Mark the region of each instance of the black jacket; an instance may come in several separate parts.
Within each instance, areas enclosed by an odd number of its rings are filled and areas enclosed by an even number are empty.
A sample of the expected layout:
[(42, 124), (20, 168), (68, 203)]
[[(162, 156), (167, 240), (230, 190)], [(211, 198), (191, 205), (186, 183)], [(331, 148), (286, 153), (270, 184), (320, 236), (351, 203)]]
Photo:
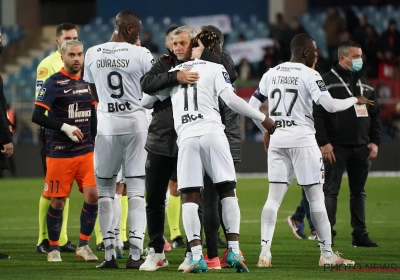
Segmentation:
[[(381, 128), (380, 110), (376, 100), (374, 90), (368, 80), (363, 74), (362, 70), (354, 73), (344, 69), (339, 64), (332, 69), (334, 69), (347, 85), (354, 96), (361, 96), (361, 90), (359, 84), (360, 80), (364, 97), (374, 101), (374, 106), (366, 105), (369, 117), (357, 117), (354, 106), (351, 107), (344, 111), (333, 113), (329, 113), (320, 105), (314, 105), (313, 116), (315, 121), (316, 137), (319, 146), (323, 146), (329, 143), (333, 145), (353, 145), (351, 146), (366, 145), (371, 142), (377, 145), (381, 143)], [(322, 76), (332, 98), (338, 99), (343, 99), (351, 97), (343, 84), (333, 72), (331, 71)]]
[[(7, 103), (4, 95), (3, 88), (3, 81), (1, 75), (0, 78), (0, 147), (2, 151), (3, 149), (3, 145), (12, 142), (11, 132), (10, 132), (9, 128), (10, 122), (8, 121), (7, 114)], [(6, 156), (2, 153), (0, 151), (0, 169), (8, 169), (8, 166)]]
[[(176, 143), (177, 137), (174, 127), (171, 98), (162, 101), (157, 101), (154, 105), (153, 118), (151, 122), (145, 147), (147, 151), (160, 155), (172, 157), (176, 157), (178, 150)], [(181, 63), (174, 55), (159, 58), (155, 64), (141, 79), (141, 83), (142, 91), (149, 94), (153, 94), (162, 89), (179, 85), (177, 78), (177, 72), (168, 73), (168, 71)], [(226, 121), (226, 131), (229, 130), (227, 134), (230, 145), (233, 158), (235, 162), (240, 162), (241, 143), (240, 134), (240, 127), (235, 128), (239, 123), (237, 114), (225, 105), (223, 109)], [(206, 49), (205, 48), (200, 59), (224, 65), (229, 75), (232, 82), (236, 80), (237, 76), (233, 63), (229, 56), (225, 54), (218, 56)], [(233, 137), (228, 135), (239, 133)]]

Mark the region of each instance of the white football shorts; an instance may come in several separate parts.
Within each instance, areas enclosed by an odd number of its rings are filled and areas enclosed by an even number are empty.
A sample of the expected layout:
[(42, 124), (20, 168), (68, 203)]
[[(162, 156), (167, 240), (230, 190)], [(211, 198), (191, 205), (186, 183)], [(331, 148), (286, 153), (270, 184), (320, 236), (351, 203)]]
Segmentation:
[(145, 176), (145, 165), (147, 154), (147, 152), (144, 147), (148, 133), (135, 133), (137, 134), (114, 135), (97, 135), (95, 143), (95, 175), (100, 178), (109, 179), (117, 175), (120, 169), (125, 178)]
[(223, 182), (236, 181), (236, 175), (232, 157), (229, 148), (229, 144), (225, 135), (217, 134), (209, 134), (205, 135), (188, 138), (182, 141), (179, 147), (177, 172), (178, 176), (178, 191), (184, 188), (197, 187), (203, 187), (204, 183), (203, 180), (205, 170), (212, 180), (214, 184)]
[(291, 184), (294, 177), (296, 177), (299, 185), (305, 186), (324, 183), (324, 166), (321, 153), (319, 148), (316, 144), (312, 146), (291, 148), (268, 148), (268, 178), (270, 183), (284, 183)]

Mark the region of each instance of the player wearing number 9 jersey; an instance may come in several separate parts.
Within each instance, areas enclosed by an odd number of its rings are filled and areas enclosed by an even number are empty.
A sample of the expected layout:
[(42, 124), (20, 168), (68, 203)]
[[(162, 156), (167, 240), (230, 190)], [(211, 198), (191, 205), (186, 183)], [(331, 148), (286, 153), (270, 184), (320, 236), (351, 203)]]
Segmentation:
[(136, 45), (142, 25), (138, 16), (132, 10), (123, 10), (116, 16), (114, 32), (109, 42), (89, 48), (86, 55), (84, 79), (89, 82), (92, 95), (99, 101), (98, 108), (98, 126), (95, 149), (95, 173), (99, 194), (99, 219), (105, 250), (105, 259), (97, 268), (117, 268), (116, 256), (112, 223), (113, 217), (113, 200), (115, 193), (116, 177), (121, 166), (126, 179), (127, 192), (129, 209), (128, 216), (130, 231), (129, 235), (130, 249), (126, 268), (138, 268), (143, 262), (141, 256), (145, 219), (144, 189), (145, 183), (145, 162), (147, 154), (144, 148), (148, 127), (148, 122), (145, 110), (140, 104), (142, 93), (140, 85), (140, 79), (152, 66), (154, 59), (147, 49)]
[(313, 64), (317, 56), (317, 48), (314, 39), (306, 33), (295, 35), (290, 45), (292, 57), (290, 62), (283, 63), (270, 70), (263, 76), (258, 89), (250, 100), (250, 105), (255, 108), (259, 108), (264, 101), (268, 99), (270, 117), (275, 121), (276, 129), (269, 142), (269, 134), (265, 134), (266, 141), (265, 145), (268, 149), (268, 168), (269, 190), (268, 198), (262, 211), (261, 240), (262, 249), (257, 266), (262, 267), (271, 267), (271, 257), (270, 249), (277, 216), (277, 212), (286, 191), (295, 175), (299, 184), (303, 187), (310, 204), (311, 218), (317, 232), (321, 250), (320, 265), (354, 265), (354, 261), (342, 259), (339, 255), (332, 252), (331, 245), (331, 231), (324, 203), (324, 195), (322, 189), (324, 181), (324, 171), (321, 153), (315, 138), (315, 131), (312, 116), (312, 102), (320, 104), (330, 112), (345, 110), (357, 103), (362, 104), (370, 104), (370, 101), (364, 98), (350, 98), (341, 100), (333, 99), (330, 95), (319, 73), (310, 68)]

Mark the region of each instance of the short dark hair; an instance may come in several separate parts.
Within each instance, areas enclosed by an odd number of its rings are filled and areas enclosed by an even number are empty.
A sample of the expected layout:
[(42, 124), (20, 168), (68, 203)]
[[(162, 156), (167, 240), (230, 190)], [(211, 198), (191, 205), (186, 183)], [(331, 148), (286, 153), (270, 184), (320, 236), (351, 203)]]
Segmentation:
[(71, 23), (63, 23), (59, 25), (56, 30), (56, 36), (58, 37), (62, 35), (62, 32), (63, 30), (68, 31), (74, 29), (78, 30), (77, 29), (75, 25)]
[(290, 44), (290, 48), (292, 52), (293, 51), (297, 49), (302, 50), (303, 50), (313, 44), (314, 40), (315, 41), (313, 37), (306, 33), (301, 33), (294, 36)]
[(209, 31), (210, 32), (214, 32), (216, 36), (216, 42), (222, 45), (224, 42), (224, 37), (220, 29), (213, 25), (206, 25), (201, 27), (201, 30)]
[(125, 10), (121, 10), (117, 15), (115, 19), (115, 27), (119, 28), (123, 26), (125, 26), (130, 23), (135, 23), (139, 22), (140, 24), (140, 17), (134, 11), (127, 9), (123, 9)]
[(165, 33), (166, 36), (174, 30), (178, 28), (180, 26), (173, 26), (169, 28), (168, 28)]
[(349, 53), (350, 46), (351, 47), (361, 48), (361, 45), (358, 43), (354, 41), (348, 40), (349, 41), (344, 41), (339, 44), (338, 49), (338, 57), (343, 56), (347, 56)]

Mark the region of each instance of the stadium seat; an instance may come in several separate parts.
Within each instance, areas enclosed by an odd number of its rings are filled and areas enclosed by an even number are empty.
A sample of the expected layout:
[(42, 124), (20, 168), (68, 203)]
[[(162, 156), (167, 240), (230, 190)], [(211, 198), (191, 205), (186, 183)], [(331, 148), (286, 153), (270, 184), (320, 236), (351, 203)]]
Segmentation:
[(3, 86), (3, 89), (4, 93), (7, 103), (14, 103), (14, 94), (13, 96), (14, 88), (13, 90), (14, 85), (9, 83), (7, 83), (7, 84)]
[(34, 88), (34, 86), (29, 84), (25, 84), (21, 86), (20, 86), (18, 90), (21, 102), (31, 102), (33, 103), (35, 99)]

